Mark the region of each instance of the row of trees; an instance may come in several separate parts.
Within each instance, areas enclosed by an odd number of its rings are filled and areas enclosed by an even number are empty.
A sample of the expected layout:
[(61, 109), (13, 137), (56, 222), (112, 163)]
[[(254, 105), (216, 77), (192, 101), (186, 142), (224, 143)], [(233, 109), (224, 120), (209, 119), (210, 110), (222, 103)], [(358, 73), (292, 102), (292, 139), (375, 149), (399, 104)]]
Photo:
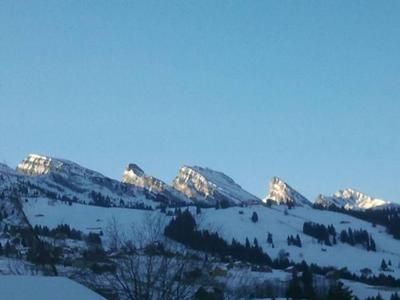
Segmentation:
[[(303, 233), (316, 238), (318, 242), (323, 243), (328, 246), (332, 246), (332, 244), (337, 244), (337, 235), (335, 227), (331, 225), (326, 226), (322, 224), (311, 222), (305, 222), (303, 225)], [(376, 251), (376, 244), (371, 234), (368, 233), (368, 231), (362, 229), (356, 230), (349, 228), (346, 230), (342, 230), (339, 235), (339, 238), (342, 243), (346, 243), (352, 246), (358, 245), (362, 246), (369, 251)], [(290, 241), (291, 242), (288, 237), (288, 245)]]
[[(343, 208), (338, 208), (335, 206), (330, 206), (329, 210), (338, 212), (353, 216), (360, 219), (370, 222), (375, 225), (378, 224), (386, 227), (387, 232), (392, 235), (396, 239), (400, 239), (400, 208), (396, 207), (392, 207), (383, 209), (370, 209), (362, 211), (354, 210), (350, 210)], [(314, 205), (314, 208), (320, 209), (324, 209), (321, 205)]]
[(272, 265), (272, 259), (261, 249), (256, 238), (252, 245), (247, 238), (244, 245), (234, 239), (233, 239), (231, 245), (227, 242), (216, 233), (211, 233), (207, 230), (198, 230), (196, 222), (189, 210), (177, 214), (165, 228), (164, 232), (166, 236), (187, 246), (193, 249), (203, 251), (223, 257), (227, 257), (229, 256), (235, 259), (261, 265)]
[(360, 245), (362, 246), (369, 251), (376, 251), (376, 245), (374, 239), (373, 239), (371, 234), (370, 234), (365, 230), (359, 229), (361, 230), (353, 230), (349, 227), (348, 230), (342, 230), (340, 234), (340, 240), (342, 243), (346, 243), (352, 246), (356, 245)]
[(332, 244), (336, 244), (336, 230), (334, 226), (332, 225), (326, 226), (322, 224), (311, 222), (305, 222), (303, 225), (303, 233), (313, 237), (317, 239), (319, 243), (323, 243), (328, 246), (331, 246)]
[(295, 237), (291, 235), (288, 236), (287, 241), (288, 246), (296, 246), (301, 248), (302, 247), (302, 243), (299, 235), (297, 233), (296, 237)]
[(82, 232), (73, 228), (72, 228), (67, 224), (58, 224), (56, 228), (50, 229), (45, 225), (43, 226), (39, 225), (35, 225), (34, 230), (35, 234), (42, 236), (45, 236), (55, 238), (65, 239), (67, 238), (77, 240), (82, 240), (83, 234)]

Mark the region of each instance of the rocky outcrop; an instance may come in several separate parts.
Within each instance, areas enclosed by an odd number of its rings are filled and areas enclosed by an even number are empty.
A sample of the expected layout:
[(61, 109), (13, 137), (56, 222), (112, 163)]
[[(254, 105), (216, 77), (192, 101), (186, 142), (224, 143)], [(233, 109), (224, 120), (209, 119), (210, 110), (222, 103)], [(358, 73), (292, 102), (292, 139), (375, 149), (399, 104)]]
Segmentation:
[(382, 208), (393, 205), (391, 202), (369, 196), (357, 191), (350, 188), (345, 189), (337, 191), (333, 196), (329, 196), (319, 195), (316, 199), (314, 203), (325, 208), (328, 208), (334, 206), (338, 208), (343, 208), (347, 209), (360, 210)]
[(287, 205), (302, 206), (306, 205), (310, 206), (311, 202), (306, 198), (278, 177), (274, 177), (269, 184), (269, 190), (267, 196), (262, 201), (266, 203), (269, 200), (279, 205)]
[(161, 202), (165, 202), (167, 204), (190, 204), (192, 201), (188, 199), (185, 195), (176, 190), (169, 185), (159, 179), (155, 178), (156, 177), (146, 175), (144, 171), (137, 165), (130, 163), (124, 171), (122, 179), (122, 182), (142, 188), (143, 188), (156, 195), (156, 199)]
[(189, 198), (196, 202), (199, 202), (208, 205), (214, 205), (218, 204), (225, 205), (236, 205), (261, 203), (260, 199), (246, 191), (231, 178), (221, 172), (215, 171), (208, 168), (204, 168), (196, 166), (183, 166), (176, 177), (173, 182), (173, 187), (184, 194)]

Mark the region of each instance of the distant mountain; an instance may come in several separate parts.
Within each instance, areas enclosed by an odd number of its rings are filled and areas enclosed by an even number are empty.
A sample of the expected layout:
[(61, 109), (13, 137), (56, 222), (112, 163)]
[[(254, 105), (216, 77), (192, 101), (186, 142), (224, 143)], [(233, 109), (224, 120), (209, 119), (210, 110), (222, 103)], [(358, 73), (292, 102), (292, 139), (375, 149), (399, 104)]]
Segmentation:
[(215, 171), (208, 168), (204, 168), (197, 166), (183, 166), (176, 177), (173, 182), (173, 187), (184, 194), (189, 198), (195, 202), (207, 205), (215, 205), (219, 203), (223, 205), (235, 205), (261, 203), (260, 199), (246, 191), (231, 178), (221, 172)]
[[(319, 274), (319, 280), (315, 282), (315, 290), (327, 290), (323, 281), (332, 282), (331, 274), (336, 273), (344, 278), (351, 275), (358, 285), (368, 278), (378, 286), (364, 288), (374, 297), (378, 291), (388, 300), (396, 280), (400, 280), (400, 270), (397, 265), (400, 254), (400, 209), (380, 210), (373, 213), (363, 210), (387, 208), (396, 205), (386, 201), (371, 197), (351, 189), (340, 190), (332, 196), (319, 196), (314, 203), (326, 208), (335, 207), (358, 210), (351, 212), (339, 210), (317, 209), (309, 200), (280, 178), (275, 177), (270, 181), (268, 194), (262, 200), (246, 191), (230, 177), (220, 172), (196, 166), (183, 166), (171, 185), (145, 173), (138, 165), (131, 163), (125, 168), (121, 181), (112, 179), (71, 161), (30, 153), (14, 170), (0, 163), (0, 226), (1, 244), (0, 259), (14, 262), (0, 265), (0, 273), (25, 270), (31, 274), (33, 263), (44, 270), (75, 278), (82, 274), (82, 265), (100, 264), (125, 270), (128, 255), (133, 255), (143, 262), (148, 252), (150, 261), (154, 261), (154, 252), (150, 251), (156, 245), (177, 251), (170, 251), (168, 257), (177, 261), (186, 252), (190, 263), (196, 272), (201, 268), (201, 280), (207, 278), (207, 286), (214, 276), (206, 277), (211, 271), (203, 268), (199, 257), (210, 257), (214, 267), (225, 271), (216, 280), (217, 285), (232, 289), (229, 295), (235, 295), (241, 287), (232, 284), (232, 272), (240, 278), (245, 278), (261, 285), (270, 282), (276, 291), (282, 292), (279, 296), (284, 297), (291, 278), (291, 272), (296, 268), (292, 263), (315, 265), (330, 271), (325, 275)], [(114, 282), (103, 281), (103, 272), (96, 278), (97, 270), (85, 267), (83, 281), (99, 290), (108, 290)], [(172, 241), (164, 237), (165, 227), (175, 226), (174, 232), (186, 239)], [(54, 260), (50, 255), (46, 267), (42, 264), (43, 249), (52, 254), (63, 253)], [(235, 265), (232, 270), (226, 269), (226, 255)], [(356, 289), (353, 293), (361, 299), (366, 299), (365, 294)], [(92, 249), (104, 249), (101, 256), (91, 254)], [(142, 241), (148, 238), (150, 247), (142, 247)], [(249, 281), (245, 280), (244, 290), (248, 291)], [(15, 262), (21, 263), (21, 268), (14, 269)], [(129, 246), (138, 245), (134, 254)], [(271, 201), (278, 205), (260, 205)], [(177, 206), (187, 206), (180, 209), (171, 209)], [(196, 209), (194, 205), (201, 205), (203, 209)], [(291, 210), (286, 209), (286, 205), (293, 206)], [(252, 260), (258, 256), (263, 261)], [(119, 262), (115, 267), (110, 262)], [(129, 238), (126, 243), (120, 239)]]
[(126, 184), (107, 177), (97, 172), (81, 166), (73, 162), (67, 160), (34, 154), (30, 154), (23, 160), (18, 165), (16, 169), (19, 176), (18, 180), (20, 184), (24, 184), (27, 188), (25, 193), (27, 197), (41, 195), (50, 198), (76, 202), (87, 204), (92, 204), (102, 206), (114, 206), (133, 207), (151, 205), (156, 201), (155, 196), (147, 192), (145, 189)]
[(122, 182), (142, 188), (147, 190), (151, 193), (155, 194), (157, 199), (161, 202), (163, 202), (169, 205), (174, 204), (190, 204), (193, 202), (183, 194), (164, 182), (152, 176), (148, 176), (138, 165), (131, 163), (127, 167), (124, 171), (122, 178)]
[(340, 190), (332, 196), (319, 195), (315, 201), (315, 204), (322, 206), (327, 208), (333, 206), (341, 208), (352, 210), (379, 209), (384, 208), (397, 205), (392, 203), (391, 202), (369, 196), (362, 193), (349, 188)]
[(273, 177), (269, 184), (269, 190), (267, 196), (263, 200), (264, 203), (270, 200), (274, 202), (279, 205), (284, 205), (291, 204), (297, 206), (302, 206), (306, 205), (310, 206), (312, 205), (310, 201), (278, 177)]

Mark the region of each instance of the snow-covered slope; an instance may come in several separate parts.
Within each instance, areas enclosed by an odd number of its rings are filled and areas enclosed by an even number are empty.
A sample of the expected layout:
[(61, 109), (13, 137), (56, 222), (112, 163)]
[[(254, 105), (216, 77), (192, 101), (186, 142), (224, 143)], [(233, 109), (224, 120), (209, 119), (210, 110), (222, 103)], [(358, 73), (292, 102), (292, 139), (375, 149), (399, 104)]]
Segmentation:
[[(325, 210), (314, 209), (308, 206), (296, 207), (285, 212), (286, 208), (282, 206), (273, 206), (269, 208), (259, 205), (243, 207), (234, 207), (217, 210), (213, 208), (201, 209), (201, 214), (197, 216), (200, 228), (218, 232), (220, 236), (230, 242), (233, 238), (244, 243), (247, 237), (251, 243), (256, 237), (259, 245), (274, 259), (283, 250), (289, 254), (289, 259), (298, 262), (304, 260), (308, 263), (315, 263), (321, 266), (333, 266), (339, 268), (347, 267), (350, 271), (359, 274), (363, 268), (369, 268), (375, 274), (379, 274), (382, 258), (393, 263), (393, 272), (383, 272), (400, 279), (400, 270), (398, 266), (400, 259), (400, 240), (395, 240), (380, 226), (373, 227), (372, 224), (341, 213)], [(158, 217), (165, 218), (166, 223), (170, 218), (158, 210), (152, 211), (136, 210), (121, 208), (105, 208), (75, 204), (71, 206), (57, 202), (53, 204), (37, 199), (32, 199), (24, 203), (24, 210), (32, 225), (46, 225), (50, 228), (54, 228), (58, 225), (64, 223), (84, 232), (97, 231), (107, 232), (108, 225), (115, 218), (119, 225), (120, 230), (128, 234), (132, 233), (131, 228), (140, 228), (141, 224), (153, 216), (157, 219)], [(349, 228), (367, 230), (375, 240), (377, 251), (368, 251), (362, 247), (352, 246), (338, 241), (337, 245), (330, 246), (322, 245), (315, 239), (303, 233), (303, 223), (309, 221), (328, 226), (332, 224), (338, 233)], [(288, 246), (287, 239), (289, 235), (295, 236), (299, 235), (303, 247)], [(272, 234), (273, 246), (266, 241), (268, 233)], [(251, 218), (254, 211), (258, 216), (258, 222), (254, 223)]]
[(321, 205), (323, 207), (327, 207), (335, 206), (341, 208), (359, 210), (383, 208), (392, 205), (391, 202), (376, 198), (371, 197), (359, 192), (349, 188), (348, 189), (340, 190), (332, 196), (319, 195), (315, 201), (315, 204)]
[(84, 300), (102, 300), (104, 298), (85, 287), (67, 278), (59, 277), (24, 276), (10, 276), (0, 275), (0, 289), (1, 299), (18, 300), (48, 300), (52, 299), (63, 300), (77, 299)]
[(200, 202), (209, 205), (214, 205), (217, 203), (224, 203), (230, 205), (237, 205), (245, 203), (260, 203), (260, 199), (241, 188), (241, 186), (234, 182), (234, 180), (223, 173), (206, 168), (195, 166), (183, 166), (179, 171), (179, 173), (173, 182), (173, 187), (177, 190), (181, 192), (194, 201)]
[(263, 200), (263, 202), (268, 202), (266, 201), (271, 200), (279, 205), (284, 204), (290, 204), (300, 206), (307, 205), (311, 205), (311, 202), (298, 192), (278, 177), (274, 177), (269, 184), (269, 191), (267, 195)]
[[(299, 207), (289, 210), (282, 206), (274, 206), (270, 208), (259, 206), (250, 206), (245, 208), (235, 207), (221, 210), (209, 209), (203, 209), (201, 216), (201, 228), (218, 231), (228, 242), (234, 238), (244, 244), (246, 237), (252, 242), (256, 237), (259, 244), (272, 258), (276, 258), (282, 249), (289, 254), (289, 259), (298, 262), (304, 260), (308, 263), (315, 263), (321, 266), (334, 266), (338, 268), (346, 267), (351, 271), (361, 275), (360, 270), (364, 268), (370, 268), (374, 274), (379, 274), (382, 259), (391, 260), (393, 264), (393, 272), (382, 272), (387, 275), (391, 275), (400, 278), (400, 269), (398, 265), (400, 261), (400, 240), (395, 240), (391, 235), (387, 234), (384, 228), (380, 226), (373, 227), (371, 223), (340, 213), (331, 211), (314, 209), (308, 206)], [(337, 245), (325, 246), (310, 236), (303, 233), (303, 225), (307, 220), (327, 226), (332, 224), (338, 233), (349, 228), (356, 230), (362, 229), (368, 231), (376, 242), (377, 251), (368, 251), (364, 248), (351, 246), (338, 241)], [(299, 234), (303, 247), (288, 246), (287, 239), (289, 235), (295, 236)], [(266, 241), (268, 232), (272, 234), (273, 246)], [(258, 216), (258, 222), (252, 222), (251, 217), (254, 211)]]
[(130, 163), (124, 171), (122, 179), (122, 182), (142, 188), (147, 189), (151, 193), (155, 194), (158, 200), (167, 204), (189, 204), (193, 202), (183, 194), (164, 182), (152, 176), (147, 175), (138, 165)]
[(340, 280), (344, 285), (352, 290), (353, 294), (354, 295), (358, 297), (360, 299), (366, 299), (369, 297), (377, 297), (378, 293), (382, 298), (380, 299), (387, 299), (387, 300), (391, 299), (392, 294), (400, 292), (398, 288), (384, 287), (371, 286), (366, 284), (349, 280)]
[(77, 229), (85, 233), (94, 232), (102, 232), (107, 233), (107, 229), (115, 219), (118, 224), (118, 228), (121, 234), (130, 235), (133, 226), (138, 226), (145, 223), (149, 218), (150, 215), (158, 215), (160, 211), (151, 211), (134, 209), (120, 208), (109, 208), (79, 204), (74, 203), (70, 205), (57, 201), (48, 203), (45, 198), (33, 198), (23, 203), (23, 209), (29, 220), (32, 226), (39, 225), (45, 225), (50, 228), (54, 228), (61, 224), (68, 224), (73, 228)]

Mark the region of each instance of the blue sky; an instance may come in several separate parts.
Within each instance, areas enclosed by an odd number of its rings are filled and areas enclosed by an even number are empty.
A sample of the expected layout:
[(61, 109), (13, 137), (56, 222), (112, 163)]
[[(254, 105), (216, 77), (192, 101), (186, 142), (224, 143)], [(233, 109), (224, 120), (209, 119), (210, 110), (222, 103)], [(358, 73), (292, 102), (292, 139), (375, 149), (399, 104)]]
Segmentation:
[(254, 194), (264, 197), (270, 177), (278, 175), (313, 200), (318, 193), (330, 194), (340, 188), (352, 187), (373, 195), (394, 201), (400, 201), (400, 1), (64, 1), (0, 1), (0, 160), (14, 167), (23, 157), (32, 152), (70, 159), (114, 178), (119, 178), (128, 162), (136, 162), (148, 173), (170, 182), (182, 164), (207, 166), (225, 172)]

